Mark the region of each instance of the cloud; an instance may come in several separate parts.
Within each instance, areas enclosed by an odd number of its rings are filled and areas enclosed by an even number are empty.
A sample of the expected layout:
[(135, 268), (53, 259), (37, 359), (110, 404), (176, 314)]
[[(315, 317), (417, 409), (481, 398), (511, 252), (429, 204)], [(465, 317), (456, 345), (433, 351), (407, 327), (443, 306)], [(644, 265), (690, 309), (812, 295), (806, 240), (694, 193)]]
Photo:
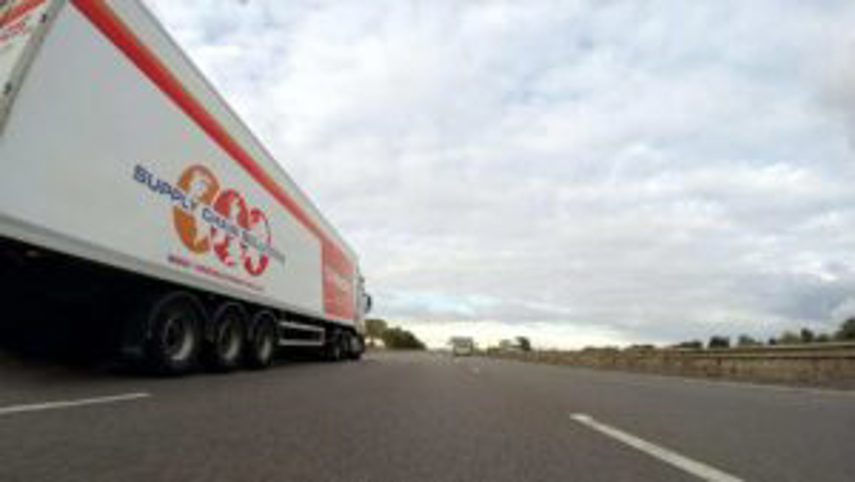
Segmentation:
[(831, 330), (855, 289), (853, 157), (855, 94), (851, 67), (855, 6), (847, 2), (695, 2), (677, 5), (662, 1), (419, 2), (230, 2), (149, 0), (155, 12), (297, 180), (357, 249), (376, 300), (377, 314), (418, 326), (432, 337), (487, 325), (491, 334), (539, 331), (554, 345), (578, 345), (583, 341), (673, 341), (719, 333), (765, 335), (802, 325)]
[(829, 52), (829, 63), (825, 77), (826, 82), (823, 94), (823, 99), (831, 110), (837, 114), (844, 123), (850, 137), (850, 142), (855, 146), (855, 32), (847, 36)]

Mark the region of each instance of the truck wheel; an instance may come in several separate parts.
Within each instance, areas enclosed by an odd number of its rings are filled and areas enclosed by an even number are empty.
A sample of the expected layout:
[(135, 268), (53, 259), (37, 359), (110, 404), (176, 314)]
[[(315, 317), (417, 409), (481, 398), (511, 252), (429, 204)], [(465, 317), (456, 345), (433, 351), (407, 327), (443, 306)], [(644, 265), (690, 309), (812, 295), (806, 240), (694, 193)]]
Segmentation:
[(351, 350), (349, 354), (352, 360), (359, 360), (362, 356), (364, 352), (364, 344), (361, 338), (357, 336), (350, 334), (351, 340), (350, 344)]
[(245, 337), (246, 315), (240, 305), (233, 303), (227, 303), (220, 306), (213, 318), (209, 328), (204, 352), (206, 365), (214, 371), (226, 372), (236, 369), (240, 364), (243, 354)]
[(156, 373), (167, 375), (180, 375), (188, 372), (195, 364), (201, 345), (201, 327), (204, 321), (204, 313), (195, 297), (185, 293), (171, 293), (161, 298), (151, 309), (149, 319), (149, 332), (145, 345), (145, 357), (148, 364)]
[(340, 332), (332, 332), (327, 342), (327, 345), (325, 349), (325, 357), (327, 361), (336, 362), (341, 361), (345, 355), (346, 351), (344, 344), (345, 337)]
[(256, 369), (263, 369), (270, 366), (274, 358), (277, 340), (277, 336), (275, 320), (274, 316), (268, 312), (263, 312), (258, 315), (246, 343), (246, 364), (249, 368)]

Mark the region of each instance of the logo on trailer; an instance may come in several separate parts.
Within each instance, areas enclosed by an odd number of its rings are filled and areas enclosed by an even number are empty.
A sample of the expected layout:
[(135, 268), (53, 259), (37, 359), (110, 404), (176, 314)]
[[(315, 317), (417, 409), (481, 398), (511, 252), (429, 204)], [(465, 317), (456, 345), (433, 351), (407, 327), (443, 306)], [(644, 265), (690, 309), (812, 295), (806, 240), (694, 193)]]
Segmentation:
[(177, 187), (185, 193), (187, 202), (173, 208), (175, 226), (181, 240), (187, 249), (195, 253), (200, 254), (208, 252), (211, 248), (210, 235), (210, 228), (201, 218), (201, 210), (197, 209), (200, 205), (211, 206), (220, 189), (219, 183), (211, 171), (205, 167), (196, 165), (186, 169), (180, 177)]
[(184, 170), (175, 186), (158, 178), (145, 168), (137, 165), (134, 172), (135, 180), (148, 186), (150, 190), (170, 198), (173, 205), (173, 220), (175, 229), (183, 245), (191, 252), (199, 255), (212, 254), (224, 265), (230, 268), (240, 269), (255, 277), (262, 275), (268, 267), (271, 258), (284, 264), (285, 256), (272, 247), (272, 236), (268, 218), (262, 210), (256, 207), (249, 207), (243, 195), (235, 189), (224, 188), (211, 170), (201, 165), (194, 165)]

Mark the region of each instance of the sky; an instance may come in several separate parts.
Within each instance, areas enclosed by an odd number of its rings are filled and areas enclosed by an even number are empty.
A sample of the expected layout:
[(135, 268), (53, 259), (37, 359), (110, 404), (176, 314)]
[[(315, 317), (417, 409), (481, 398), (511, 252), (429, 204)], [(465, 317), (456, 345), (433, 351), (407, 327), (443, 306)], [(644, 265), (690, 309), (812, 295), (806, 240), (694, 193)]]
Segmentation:
[(359, 254), (377, 316), (408, 328), (436, 347), (453, 335), (473, 335), (483, 346), (511, 336), (527, 336), (539, 347), (672, 343), (717, 334), (765, 337), (804, 327), (830, 332), (855, 309), (855, 11), (852, 1), (679, 1), (297, 0), (186, 0), (146, 0), (158, 18)]

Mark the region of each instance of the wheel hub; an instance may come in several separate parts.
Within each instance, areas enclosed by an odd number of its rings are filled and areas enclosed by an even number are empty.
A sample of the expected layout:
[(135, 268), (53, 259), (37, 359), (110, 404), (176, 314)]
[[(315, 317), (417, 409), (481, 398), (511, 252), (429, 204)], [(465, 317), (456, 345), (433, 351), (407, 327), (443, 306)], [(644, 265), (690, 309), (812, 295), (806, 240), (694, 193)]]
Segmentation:
[(193, 337), (188, 320), (181, 317), (171, 317), (166, 322), (163, 331), (163, 342), (166, 354), (173, 360), (179, 361), (187, 358), (192, 350), (193, 346)]
[(238, 325), (234, 320), (230, 320), (230, 321), (223, 323), (218, 338), (218, 344), (219, 350), (224, 360), (233, 360), (239, 355), (240, 347), (240, 331)]

